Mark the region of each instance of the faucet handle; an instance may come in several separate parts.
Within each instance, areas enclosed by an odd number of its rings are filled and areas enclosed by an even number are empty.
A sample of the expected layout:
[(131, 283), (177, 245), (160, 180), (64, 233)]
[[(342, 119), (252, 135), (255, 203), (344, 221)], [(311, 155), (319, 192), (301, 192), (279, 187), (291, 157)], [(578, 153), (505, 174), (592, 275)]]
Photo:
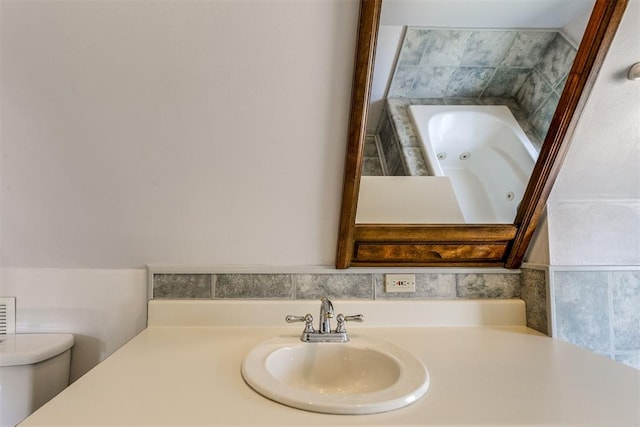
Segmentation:
[(345, 316), (342, 314), (338, 314), (336, 318), (337, 324), (336, 331), (334, 332), (339, 333), (345, 333), (346, 331), (344, 324), (348, 321), (363, 322), (365, 317), (361, 314), (355, 315)]
[(288, 323), (305, 322), (305, 327), (304, 332), (307, 333), (311, 333), (315, 332), (315, 331), (312, 324), (313, 320), (313, 318), (311, 314), (307, 314), (304, 316), (299, 316), (287, 315), (284, 320)]

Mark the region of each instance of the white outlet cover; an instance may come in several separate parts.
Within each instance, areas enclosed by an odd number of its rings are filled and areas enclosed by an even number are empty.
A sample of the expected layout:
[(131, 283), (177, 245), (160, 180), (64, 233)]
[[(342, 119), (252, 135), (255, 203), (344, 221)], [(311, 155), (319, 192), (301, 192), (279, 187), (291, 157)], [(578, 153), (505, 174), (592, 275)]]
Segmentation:
[(385, 292), (415, 292), (415, 274), (385, 274)]

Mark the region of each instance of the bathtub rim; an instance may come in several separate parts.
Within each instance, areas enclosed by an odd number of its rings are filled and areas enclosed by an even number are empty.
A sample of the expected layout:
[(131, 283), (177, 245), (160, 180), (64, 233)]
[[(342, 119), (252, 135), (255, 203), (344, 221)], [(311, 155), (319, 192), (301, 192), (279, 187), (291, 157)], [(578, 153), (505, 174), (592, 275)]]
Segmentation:
[[(428, 127), (430, 120), (434, 119), (440, 115), (453, 112), (472, 112), (495, 117), (498, 119), (511, 130), (524, 148), (534, 164), (537, 160), (539, 153), (522, 127), (508, 106), (499, 104), (493, 105), (436, 105), (414, 104), (408, 106), (407, 111), (410, 120), (419, 146), (422, 150), (427, 169), (432, 176), (445, 176), (437, 158), (437, 154), (434, 149), (428, 134), (424, 136), (416, 115), (420, 114), (420, 120), (425, 120)], [(429, 138), (429, 143), (425, 143), (425, 138)], [(432, 110), (423, 113), (422, 110)]]

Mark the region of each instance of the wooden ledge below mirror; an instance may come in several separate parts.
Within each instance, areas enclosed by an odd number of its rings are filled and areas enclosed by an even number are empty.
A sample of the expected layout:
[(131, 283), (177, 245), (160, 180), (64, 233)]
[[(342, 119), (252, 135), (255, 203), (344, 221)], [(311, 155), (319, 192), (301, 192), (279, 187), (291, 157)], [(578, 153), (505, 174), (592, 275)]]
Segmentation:
[(475, 266), (500, 267), (504, 264), (503, 257), (516, 234), (517, 228), (513, 225), (464, 225), (460, 226), (431, 224), (407, 225), (368, 224), (366, 225), (356, 225), (354, 236), (354, 255), (351, 260), (352, 266), (455, 266), (466, 267)]

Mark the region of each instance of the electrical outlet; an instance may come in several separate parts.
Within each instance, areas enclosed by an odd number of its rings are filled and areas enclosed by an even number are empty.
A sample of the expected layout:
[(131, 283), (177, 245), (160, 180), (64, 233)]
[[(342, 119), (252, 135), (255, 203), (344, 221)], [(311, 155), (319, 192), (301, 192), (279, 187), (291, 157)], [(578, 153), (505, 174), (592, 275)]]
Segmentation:
[(415, 292), (415, 274), (385, 274), (385, 292)]

